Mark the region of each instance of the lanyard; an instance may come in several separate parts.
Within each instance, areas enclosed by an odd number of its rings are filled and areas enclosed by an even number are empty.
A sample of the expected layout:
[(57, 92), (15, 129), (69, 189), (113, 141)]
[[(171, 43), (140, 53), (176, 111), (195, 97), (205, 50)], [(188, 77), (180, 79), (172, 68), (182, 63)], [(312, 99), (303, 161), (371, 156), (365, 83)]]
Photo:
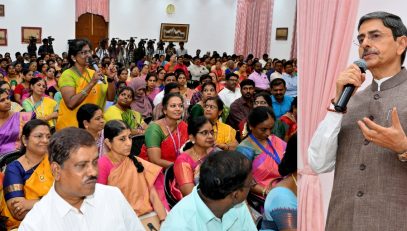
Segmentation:
[(268, 146), (269, 145), (272, 149), (273, 153), (272, 153), (263, 146), (253, 135), (254, 134), (249, 134), (250, 138), (256, 143), (261, 150), (273, 158), (274, 161), (279, 165), (281, 161), (276, 150), (274, 148), (270, 140), (271, 139), (267, 139)]
[(87, 79), (83, 74), (82, 76), (82, 72), (81, 74), (79, 70), (76, 66), (73, 66), (72, 68), (74, 71), (75, 72), (81, 77), (88, 83), (90, 83), (90, 79), (92, 78), (89, 73), (89, 72), (85, 66), (86, 73), (88, 77)]
[(178, 143), (178, 145), (177, 145), (174, 137), (171, 132), (169, 127), (166, 121), (166, 119), (164, 119), (165, 124), (170, 137), (171, 137), (171, 139), (173, 143), (176, 155), (177, 156), (179, 156), (180, 152), (180, 150), (179, 150), (181, 145), (179, 128), (177, 124)]

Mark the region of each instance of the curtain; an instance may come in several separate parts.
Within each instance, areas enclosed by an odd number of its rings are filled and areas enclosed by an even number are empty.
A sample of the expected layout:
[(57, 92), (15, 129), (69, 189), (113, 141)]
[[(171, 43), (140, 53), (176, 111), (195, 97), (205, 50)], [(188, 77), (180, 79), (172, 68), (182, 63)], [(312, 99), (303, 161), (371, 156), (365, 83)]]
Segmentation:
[(250, 53), (257, 57), (262, 57), (263, 53), (268, 53), (270, 48), (272, 17), (274, 0), (238, 0), (237, 5), (236, 27), (235, 31), (234, 52), (236, 54), (247, 56)]
[(296, 10), (294, 23), (293, 32), (292, 43), (290, 55), (290, 59), (297, 58), (297, 10)]
[(326, 113), (326, 109), (330, 101), (335, 92), (335, 81), (340, 71), (346, 68), (350, 49), (352, 42), (352, 37), (355, 26), (359, 0), (302, 0), (297, 1), (298, 55), (298, 66), (301, 76), (299, 80), (299, 130), (299, 155), (303, 162), (303, 168), (298, 170), (300, 177), (298, 190), (299, 196), (299, 216), (298, 218), (299, 230), (304, 231), (320, 231), (324, 230), (325, 220), (323, 210), (321, 192), (321, 186), (319, 178), (309, 167), (307, 159), (307, 149), (313, 134), (318, 124), (324, 117)]
[(89, 13), (95, 14), (103, 16), (106, 22), (110, 21), (109, 20), (109, 0), (76, 0), (76, 21), (78, 21), (78, 19), (82, 14)]

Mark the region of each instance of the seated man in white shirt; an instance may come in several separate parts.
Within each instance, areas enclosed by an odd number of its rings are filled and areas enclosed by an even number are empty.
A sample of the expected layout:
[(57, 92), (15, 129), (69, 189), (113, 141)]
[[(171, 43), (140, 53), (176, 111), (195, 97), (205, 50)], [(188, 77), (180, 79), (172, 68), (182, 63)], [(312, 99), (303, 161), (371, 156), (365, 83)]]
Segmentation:
[(275, 62), (274, 67), (274, 72), (269, 75), (269, 78), (270, 82), (277, 78), (282, 78), (283, 66), (283, 65), (282, 61), (279, 61), (279, 60)]
[(33, 208), (25, 217), (18, 230), (26, 231), (77, 230), (86, 231), (90, 230), (101, 231), (121, 230), (124, 231), (133, 230), (144, 231), (144, 227), (140, 222), (136, 214), (118, 188), (97, 184), (96, 183), (98, 172), (98, 150), (95, 140), (91, 134), (82, 129), (72, 127), (61, 130), (52, 136), (48, 149), (52, 172), (55, 179), (54, 184), (50, 190)]
[(188, 71), (191, 73), (191, 80), (194, 81), (199, 81), (199, 80), (201, 76), (209, 73), (209, 70), (203, 65), (201, 65), (201, 59), (198, 57), (200, 56), (197, 56), (193, 58), (193, 64), (192, 64), (188, 67)]
[(230, 105), (237, 99), (241, 97), (241, 95), (240, 88), (236, 88), (237, 86), (238, 81), (239, 77), (236, 73), (230, 73), (226, 75), (226, 83), (225, 88), (222, 89), (218, 94), (218, 95), (224, 104), (227, 108), (230, 108)]
[(238, 230), (253, 231), (257, 230), (251, 215), (245, 201), (250, 189), (253, 185), (253, 179), (251, 171), (252, 167), (252, 162), (242, 154), (234, 151), (221, 151), (209, 155), (200, 167), (199, 184), (193, 188), (192, 193), (182, 199), (171, 211), (161, 227), (161, 231), (170, 231), (175, 230), (182, 231), (186, 230), (193, 231)]

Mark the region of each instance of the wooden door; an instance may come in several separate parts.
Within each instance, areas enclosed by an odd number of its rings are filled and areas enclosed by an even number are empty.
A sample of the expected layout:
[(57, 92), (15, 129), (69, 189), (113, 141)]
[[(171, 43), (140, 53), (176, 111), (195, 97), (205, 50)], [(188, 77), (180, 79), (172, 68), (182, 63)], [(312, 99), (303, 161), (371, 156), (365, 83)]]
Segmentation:
[(88, 13), (81, 15), (76, 23), (76, 38), (85, 38), (89, 39), (92, 45), (93, 51), (98, 45), (100, 40), (108, 37), (108, 24), (104, 19), (102, 16), (89, 13)]

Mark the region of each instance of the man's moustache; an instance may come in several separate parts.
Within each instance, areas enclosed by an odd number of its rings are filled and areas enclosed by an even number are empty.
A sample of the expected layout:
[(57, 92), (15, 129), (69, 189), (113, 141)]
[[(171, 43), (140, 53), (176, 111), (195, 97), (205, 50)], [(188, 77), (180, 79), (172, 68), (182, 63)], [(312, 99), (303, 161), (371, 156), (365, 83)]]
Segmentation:
[(362, 58), (367, 55), (374, 54), (378, 54), (379, 52), (377, 50), (369, 49), (364, 49), (362, 54)]

